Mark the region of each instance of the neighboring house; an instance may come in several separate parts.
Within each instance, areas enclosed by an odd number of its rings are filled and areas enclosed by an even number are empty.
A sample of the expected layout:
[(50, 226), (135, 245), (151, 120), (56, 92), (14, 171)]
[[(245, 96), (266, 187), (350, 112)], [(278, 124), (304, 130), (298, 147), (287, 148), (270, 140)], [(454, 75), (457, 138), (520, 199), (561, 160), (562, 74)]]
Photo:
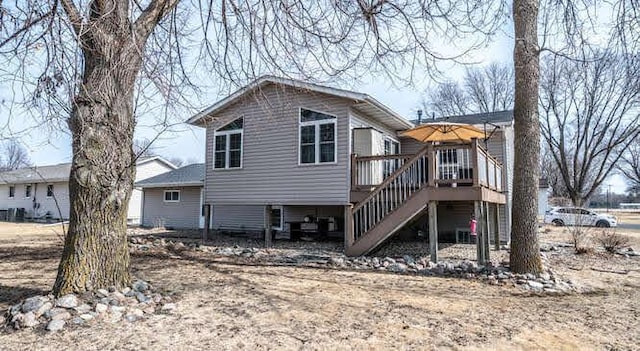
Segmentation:
[(545, 213), (549, 208), (549, 193), (551, 189), (548, 182), (547, 178), (541, 178), (539, 182), (538, 201), (538, 215), (544, 217)]
[(347, 255), (358, 255), (370, 252), (392, 235), (410, 226), (428, 227), (430, 235), (440, 239), (468, 237), (470, 216), (474, 214), (488, 220), (491, 237), (500, 236), (501, 241), (508, 241), (507, 195), (510, 191), (512, 158), (505, 145), (511, 137), (506, 127), (492, 134), (486, 149), (483, 141), (462, 144), (428, 145), (398, 135), (415, 125), (368, 95), (289, 79), (266, 76), (237, 91), (188, 120), (190, 124), (206, 128), (206, 167), (204, 203), (212, 207), (211, 228), (219, 230), (262, 231), (269, 222), (273, 229), (294, 235), (304, 229), (344, 236)]
[[(68, 184), (68, 180), (71, 167), (70, 163), (54, 165), (29, 167), (11, 171), (0, 172), (0, 212), (12, 209), (24, 209), (24, 215), (28, 218), (50, 218), (67, 220), (69, 216), (70, 206)], [(149, 157), (147, 158), (140, 158), (136, 164), (136, 181), (175, 169), (174, 165), (160, 157)], [(141, 210), (141, 195), (140, 190), (134, 188), (129, 204), (128, 221), (133, 224), (138, 224)]]
[(204, 164), (192, 164), (140, 181), (135, 184), (142, 189), (142, 212), (141, 225), (147, 227), (184, 228), (202, 228), (204, 224), (204, 218), (202, 214), (203, 187), (204, 183), (205, 168)]

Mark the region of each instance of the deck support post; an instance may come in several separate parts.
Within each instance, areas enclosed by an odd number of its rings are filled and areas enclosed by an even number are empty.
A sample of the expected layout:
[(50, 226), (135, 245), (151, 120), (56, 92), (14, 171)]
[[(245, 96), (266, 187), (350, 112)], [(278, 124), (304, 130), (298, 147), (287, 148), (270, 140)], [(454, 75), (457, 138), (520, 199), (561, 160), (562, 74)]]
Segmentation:
[(495, 225), (494, 236), (494, 249), (497, 251), (501, 250), (500, 249), (500, 218), (499, 213), (500, 209), (500, 205), (496, 203), (495, 206), (494, 221)]
[(272, 244), (272, 223), (271, 217), (272, 207), (271, 205), (267, 205), (266, 207), (265, 205), (264, 221), (265, 247), (269, 248)]
[(354, 225), (352, 209), (354, 205), (350, 204), (345, 206), (344, 207), (344, 218), (345, 222), (344, 229), (344, 240), (345, 252), (353, 245), (354, 241)]
[(211, 214), (211, 205), (209, 204), (204, 204), (204, 224), (202, 241), (204, 242), (209, 239), (210, 220)]
[(430, 260), (436, 264), (438, 261), (438, 237), (437, 214), (437, 201), (429, 201), (428, 204), (429, 231)]
[(483, 202), (484, 206), (483, 215), (484, 215), (483, 220), (484, 225), (483, 226), (483, 258), (486, 263), (490, 262), (490, 238), (489, 236), (491, 232), (492, 226), (490, 225), (489, 202)]
[(484, 224), (485, 218), (484, 213), (484, 203), (481, 201), (474, 201), (474, 215), (476, 219), (478, 224), (478, 228), (476, 238), (477, 259), (478, 265), (483, 265), (486, 263), (485, 254), (485, 246), (484, 241), (486, 237), (486, 225)]

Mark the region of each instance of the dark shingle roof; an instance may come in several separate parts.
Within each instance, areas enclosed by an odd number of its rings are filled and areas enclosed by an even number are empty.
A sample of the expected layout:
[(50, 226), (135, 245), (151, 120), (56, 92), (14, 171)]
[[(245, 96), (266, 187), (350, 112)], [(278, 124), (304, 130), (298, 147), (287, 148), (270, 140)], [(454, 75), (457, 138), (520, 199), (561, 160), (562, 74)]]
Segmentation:
[(71, 167), (71, 163), (67, 163), (63, 164), (46, 166), (37, 166), (8, 171), (0, 173), (0, 184), (29, 183), (47, 182), (68, 181)]
[(204, 184), (205, 168), (205, 164), (192, 164), (137, 182), (135, 185), (144, 188), (172, 186), (200, 186)]
[[(469, 124), (498, 123), (512, 122), (514, 118), (513, 115), (513, 110), (507, 110), (505, 111), (501, 111), (485, 113), (481, 113), (464, 115), (441, 117), (433, 119), (427, 118), (423, 118), (421, 122), (423, 123), (436, 122), (449, 122)], [(411, 121), (417, 125), (417, 120)]]

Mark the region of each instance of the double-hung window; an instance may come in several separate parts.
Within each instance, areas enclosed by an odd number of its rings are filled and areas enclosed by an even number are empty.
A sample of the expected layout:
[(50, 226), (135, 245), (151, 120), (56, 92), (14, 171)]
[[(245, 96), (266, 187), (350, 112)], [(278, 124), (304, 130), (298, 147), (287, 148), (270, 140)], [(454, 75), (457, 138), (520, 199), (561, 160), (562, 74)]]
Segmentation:
[(214, 136), (214, 169), (219, 169), (242, 168), (243, 131), (243, 118), (239, 118), (215, 131)]
[(10, 186), (9, 187), (9, 198), (14, 198), (15, 196), (15, 187), (16, 186), (12, 185)]
[(300, 164), (336, 163), (337, 150), (336, 143), (336, 126), (337, 117), (323, 113), (305, 109), (300, 109), (299, 132), (299, 160)]
[(164, 193), (164, 202), (180, 202), (180, 191), (178, 190), (165, 190)]
[(32, 185), (28, 184), (30, 185), (25, 185), (25, 198), (30, 198), (31, 196), (32, 189)]
[(47, 187), (47, 192), (46, 196), (49, 197), (53, 197), (54, 195), (54, 185), (52, 184), (48, 184)]

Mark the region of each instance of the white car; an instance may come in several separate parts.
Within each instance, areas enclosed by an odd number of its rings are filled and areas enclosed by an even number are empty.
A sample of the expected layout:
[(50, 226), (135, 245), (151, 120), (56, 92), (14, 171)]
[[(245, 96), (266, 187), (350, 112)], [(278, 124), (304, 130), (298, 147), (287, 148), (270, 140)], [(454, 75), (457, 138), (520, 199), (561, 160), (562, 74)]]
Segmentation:
[(608, 214), (599, 214), (583, 208), (567, 207), (557, 207), (549, 210), (545, 213), (544, 219), (544, 223), (559, 226), (593, 226), (606, 228), (607, 227), (617, 227), (617, 222), (616, 217)]

